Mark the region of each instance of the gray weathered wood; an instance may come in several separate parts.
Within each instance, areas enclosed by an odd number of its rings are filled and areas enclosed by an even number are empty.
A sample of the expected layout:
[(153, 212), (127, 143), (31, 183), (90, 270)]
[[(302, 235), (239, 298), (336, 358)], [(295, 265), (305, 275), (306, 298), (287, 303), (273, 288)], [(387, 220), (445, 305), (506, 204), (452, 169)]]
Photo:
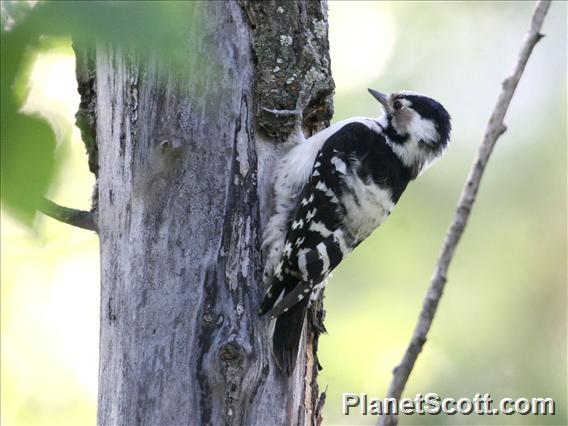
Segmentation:
[[(268, 321), (255, 315), (263, 293), (261, 274), (263, 262), (260, 250), (262, 226), (268, 215), (271, 171), (283, 147), (257, 129), (257, 118), (267, 127), (276, 125), (273, 118), (257, 117), (267, 95), (258, 93), (268, 75), (266, 53), (254, 48), (270, 49), (269, 43), (290, 48), (288, 69), (299, 83), (309, 79), (314, 101), (310, 105), (311, 127), (322, 126), (330, 114), (333, 83), (330, 76), (325, 5), (287, 2), (269, 2), (261, 7), (243, 2), (208, 2), (198, 4), (204, 14), (203, 31), (198, 40), (179, 40), (188, 46), (190, 78), (186, 83), (176, 80), (174, 71), (159, 61), (142, 59), (115, 46), (98, 45), (96, 51), (96, 79), (89, 84), (89, 74), (79, 69), (79, 82), (83, 78), (84, 121), (96, 125), (96, 145), (89, 154), (97, 153), (98, 188), (97, 203), (101, 258), (101, 317), (98, 424), (102, 425), (311, 424), (319, 422), (317, 378), (317, 335), (308, 323), (299, 361), (293, 378), (283, 377), (272, 360)], [(291, 84), (285, 96), (275, 93), (276, 102), (265, 106), (288, 108), (301, 86)], [(280, 42), (279, 28), (291, 28), (292, 45)], [(311, 50), (299, 44), (313, 41)], [(92, 90), (96, 91), (96, 102), (92, 102)]]

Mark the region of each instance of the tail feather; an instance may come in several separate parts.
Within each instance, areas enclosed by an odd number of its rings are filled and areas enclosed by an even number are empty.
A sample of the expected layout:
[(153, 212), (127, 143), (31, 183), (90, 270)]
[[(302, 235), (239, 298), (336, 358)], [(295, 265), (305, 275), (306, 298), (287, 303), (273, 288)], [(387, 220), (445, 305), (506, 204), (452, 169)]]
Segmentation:
[(311, 284), (304, 282), (299, 282), (295, 287), (288, 291), (280, 301), (275, 302), (273, 307), (267, 311), (272, 318), (276, 318), (288, 311), (297, 304), (301, 303), (302, 300), (310, 298), (312, 288)]
[(290, 376), (294, 371), (297, 359), (302, 332), (308, 304), (309, 298), (305, 298), (297, 303), (287, 311), (281, 314), (276, 320), (273, 336), (273, 350), (276, 362), (279, 367), (286, 375)]
[(273, 283), (266, 292), (260, 307), (258, 311), (259, 316), (263, 315), (270, 311), (276, 303), (284, 290), (284, 286), (282, 282), (275, 281), (274, 279)]
[(282, 296), (286, 296), (297, 284), (297, 279), (291, 277), (285, 274), (280, 280), (275, 277), (271, 280), (269, 288), (267, 289), (260, 307), (258, 311), (259, 315), (261, 316), (273, 309), (275, 305), (279, 304), (279, 300)]

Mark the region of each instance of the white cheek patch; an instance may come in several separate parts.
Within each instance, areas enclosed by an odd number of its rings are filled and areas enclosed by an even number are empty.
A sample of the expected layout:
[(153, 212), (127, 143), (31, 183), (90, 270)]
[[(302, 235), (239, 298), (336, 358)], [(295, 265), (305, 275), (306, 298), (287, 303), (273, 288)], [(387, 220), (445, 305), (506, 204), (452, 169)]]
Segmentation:
[(421, 140), (429, 144), (432, 143), (437, 142), (438, 134), (434, 121), (420, 117), (417, 113), (414, 113), (411, 121), (408, 126), (408, 133), (413, 134)]
[(406, 122), (404, 132), (412, 136), (403, 144), (397, 144), (387, 139), (387, 143), (401, 160), (407, 167), (417, 167), (417, 173), (420, 174), (432, 161), (434, 157), (421, 145), (423, 143), (427, 145), (432, 146), (437, 143), (438, 133), (435, 124), (432, 120), (422, 118), (419, 114), (414, 111), (410, 111), (412, 115)]

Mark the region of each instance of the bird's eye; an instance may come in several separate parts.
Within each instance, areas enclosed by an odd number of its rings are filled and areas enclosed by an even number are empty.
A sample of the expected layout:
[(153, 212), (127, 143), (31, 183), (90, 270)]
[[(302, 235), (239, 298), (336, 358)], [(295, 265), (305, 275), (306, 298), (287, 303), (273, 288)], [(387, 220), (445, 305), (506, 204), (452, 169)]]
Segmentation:
[(393, 104), (393, 109), (396, 111), (398, 111), (402, 109), (403, 108), (403, 104), (400, 101), (396, 100)]

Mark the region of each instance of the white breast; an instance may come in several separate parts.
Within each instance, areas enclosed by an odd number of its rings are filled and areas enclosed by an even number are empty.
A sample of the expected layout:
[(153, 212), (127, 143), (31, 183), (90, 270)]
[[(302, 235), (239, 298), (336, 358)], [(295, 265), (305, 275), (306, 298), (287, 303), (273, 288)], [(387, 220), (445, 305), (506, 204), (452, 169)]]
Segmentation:
[(390, 190), (381, 188), (375, 184), (367, 184), (363, 181), (354, 173), (346, 177), (346, 183), (348, 190), (344, 192), (340, 200), (346, 211), (346, 216), (344, 222), (348, 231), (358, 242), (368, 237), (373, 231), (377, 227), (387, 218), (394, 206), (392, 199)]

